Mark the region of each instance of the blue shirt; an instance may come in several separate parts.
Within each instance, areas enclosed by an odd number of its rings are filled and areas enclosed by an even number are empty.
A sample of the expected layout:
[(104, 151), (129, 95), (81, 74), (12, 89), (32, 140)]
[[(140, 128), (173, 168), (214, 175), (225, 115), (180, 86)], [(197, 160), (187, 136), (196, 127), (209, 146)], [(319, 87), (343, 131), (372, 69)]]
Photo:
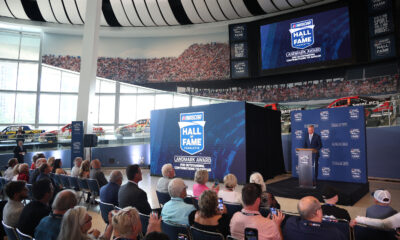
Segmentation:
[(196, 210), (197, 209), (193, 206), (195, 205), (185, 203), (182, 198), (171, 198), (171, 200), (169, 201), (163, 206), (161, 214), (163, 221), (169, 221), (180, 224), (184, 225), (188, 225), (189, 224), (188, 219), (188, 217), (191, 212)]
[(42, 219), (39, 224), (36, 228), (35, 231), (35, 239), (40, 240), (56, 240), (58, 236), (60, 231), (62, 218), (64, 216), (60, 215), (54, 215), (52, 212), (50, 215)]
[(117, 184), (112, 182), (110, 182), (102, 187), (101, 186), (100, 193), (100, 200), (103, 202), (112, 204), (116, 206), (118, 206), (118, 194), (120, 187), (121, 186)]
[(389, 206), (373, 205), (366, 209), (366, 217), (371, 218), (384, 219), (390, 217), (398, 212)]

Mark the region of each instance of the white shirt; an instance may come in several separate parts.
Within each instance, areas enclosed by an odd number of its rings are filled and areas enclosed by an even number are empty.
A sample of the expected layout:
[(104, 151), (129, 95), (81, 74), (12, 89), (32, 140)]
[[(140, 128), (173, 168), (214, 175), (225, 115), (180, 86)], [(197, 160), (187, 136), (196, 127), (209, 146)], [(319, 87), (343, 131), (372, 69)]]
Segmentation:
[(71, 169), (71, 176), (74, 177), (79, 177), (79, 174), (80, 168), (75, 166)]
[(243, 204), (242, 203), (242, 198), (241, 193), (234, 191), (230, 191), (223, 189), (218, 192), (218, 197), (223, 199), (224, 202), (235, 203)]
[(24, 205), (20, 202), (9, 199), (3, 210), (3, 219), (4, 223), (12, 227), (16, 227), (21, 213), (24, 207)]
[(400, 227), (400, 213), (398, 213), (386, 219), (376, 219), (372, 218), (362, 217), (359, 216), (355, 219), (357, 223), (359, 223), (375, 227), (389, 229), (395, 229)]
[(12, 179), (14, 175), (13, 168), (9, 167), (8, 167), (4, 174), (4, 178), (9, 181), (12, 180)]
[(310, 144), (313, 136), (313, 135), (314, 134), (309, 134), (309, 138)]

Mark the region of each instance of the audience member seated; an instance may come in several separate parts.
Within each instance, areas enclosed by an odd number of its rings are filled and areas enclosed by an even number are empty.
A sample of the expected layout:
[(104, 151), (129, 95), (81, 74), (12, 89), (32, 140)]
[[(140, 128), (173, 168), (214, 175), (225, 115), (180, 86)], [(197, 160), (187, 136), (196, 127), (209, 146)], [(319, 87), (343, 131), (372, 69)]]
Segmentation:
[(158, 180), (157, 184), (156, 191), (164, 193), (168, 193), (168, 187), (169, 183), (175, 176), (175, 172), (173, 167), (172, 164), (164, 164), (161, 170), (162, 174), (163, 177)]
[(121, 185), (123, 181), (123, 176), (120, 170), (113, 170), (110, 175), (110, 179), (109, 183), (100, 188), (100, 201), (107, 203), (114, 204), (112, 205), (118, 206), (118, 193)]
[(3, 220), (5, 224), (12, 227), (16, 227), (20, 216), (22, 211), (24, 207), (23, 203), (21, 201), (27, 198), (28, 198), (28, 190), (24, 181), (13, 181), (8, 183), (5, 187), (5, 192), (9, 199), (3, 210)]
[(393, 209), (393, 208), (389, 206), (391, 202), (391, 194), (386, 190), (376, 190), (373, 194), (375, 204), (366, 209), (366, 217), (371, 218), (384, 219), (389, 217), (397, 213), (397, 211)]
[(58, 174), (67, 175), (67, 172), (63, 169), (62, 168), (62, 163), (61, 159), (55, 159), (53, 166), (52, 173)]
[(18, 160), (15, 158), (11, 158), (8, 162), (8, 166), (9, 166), (5, 172), (4, 173), (4, 177), (7, 181), (11, 181), (14, 176), (14, 171), (13, 167), (14, 168), (17, 163), (18, 165)]
[(50, 167), (51, 169), (51, 173), (53, 171), (54, 165), (55, 160), (56, 160), (54, 156), (53, 156), (49, 158), (48, 157), (47, 163)]
[[(210, 188), (207, 187), (206, 184), (209, 178), (208, 171), (203, 169), (203, 170), (200, 169), (195, 172), (195, 174), (194, 181), (196, 182), (193, 186), (193, 195), (197, 198), (206, 190), (210, 190)], [(211, 190), (218, 192), (219, 188), (219, 186), (215, 186), (213, 185), (211, 189)]]
[(64, 215), (61, 224), (61, 228), (57, 240), (68, 240), (75, 239), (79, 240), (94, 239), (103, 239), (107, 240), (111, 238), (113, 228), (111, 224), (108, 225), (104, 234), (100, 238), (100, 233), (98, 229), (93, 229), (89, 231), (92, 227), (92, 217), (88, 213), (85, 207), (80, 206), (76, 206), (68, 210)]
[(17, 180), (21, 180), (27, 182), (28, 184), (29, 180), (29, 165), (25, 163), (19, 165), (19, 173), (17, 179)]
[(35, 240), (56, 240), (58, 235), (60, 232), (61, 223), (63, 216), (67, 210), (76, 206), (78, 201), (76, 194), (73, 190), (63, 190), (57, 194), (53, 202), (52, 207), (52, 211), (49, 216), (43, 218), (35, 229)]
[(218, 193), (218, 197), (223, 199), (224, 202), (232, 203), (236, 203), (241, 204), (241, 194), (240, 192), (236, 192), (235, 189), (237, 185), (237, 180), (236, 176), (232, 174), (229, 174), (225, 176), (223, 180), (224, 182), (225, 189), (220, 190)]
[(139, 188), (138, 184), (142, 179), (142, 173), (139, 165), (135, 164), (136, 165), (129, 165), (126, 169), (126, 173), (128, 180), (128, 182), (120, 187), (118, 194), (119, 207), (124, 208), (130, 206), (134, 207), (141, 213), (146, 214), (150, 214), (151, 210), (150, 206), (148, 202), (146, 192)]
[(97, 180), (98, 184), (100, 188), (108, 183), (108, 182), (105, 177), (103, 172), (101, 170), (101, 162), (97, 159), (93, 159), (91, 163), (90, 178), (93, 179)]
[(14, 166), (13, 171), (13, 176), (11, 180), (13, 181), (17, 181), (18, 179), (17, 180), (19, 173), (19, 167), (21, 164), (22, 163), (18, 163)]
[(279, 210), (277, 215), (273, 215), (271, 220), (269, 215), (266, 219), (260, 214), (259, 210), (261, 199), (262, 190), (260, 184), (249, 183), (244, 186), (242, 190), (242, 200), (244, 207), (240, 212), (236, 212), (233, 216), (230, 223), (230, 228), (231, 236), (237, 239), (244, 239), (244, 232), (245, 228), (253, 228), (258, 230), (258, 239), (282, 239), (281, 231), (280, 226), (284, 218), (284, 216)]
[(185, 203), (183, 199), (188, 195), (186, 191), (187, 187), (184, 182), (181, 178), (172, 179), (169, 183), (168, 188), (169, 195), (171, 196), (171, 200), (166, 203), (162, 208), (161, 215), (164, 221), (168, 221), (184, 225), (189, 225), (188, 218), (190, 213), (196, 210), (195, 205)]
[(40, 173), (37, 177), (36, 181), (40, 180), (41, 179), (47, 179), (51, 181), (54, 191), (55, 195), (56, 194), (60, 191), (60, 187), (55, 183), (54, 179), (50, 177), (51, 168), (47, 163), (43, 163), (40, 167), (39, 169)]
[(49, 203), (53, 196), (53, 188), (50, 181), (47, 179), (42, 179), (35, 182), (33, 185), (32, 189), (34, 200), (32, 201), (24, 207), (18, 221), (17, 228), (22, 232), (30, 236), (34, 236), (35, 229), (37, 225), (38, 225), (42, 218), (48, 216), (51, 210)]
[(338, 192), (333, 187), (329, 186), (326, 186), (322, 191), (322, 196), (324, 200), (325, 204), (322, 205), (322, 209), (323, 215), (324, 218), (333, 219), (344, 219), (348, 221), (352, 220), (351, 219), (349, 214), (348, 211), (342, 208), (337, 207), (336, 204), (337, 203), (339, 199)]
[(323, 215), (321, 205), (319, 201), (315, 197), (307, 196), (300, 199), (297, 206), (300, 217), (291, 217), (287, 219), (284, 229), (283, 235), (285, 240), (319, 240), (323, 239), (326, 240), (334, 240), (347, 239), (342, 232), (333, 226), (322, 223), (322, 219)]
[(80, 168), (83, 160), (82, 159), (81, 157), (76, 157), (74, 160), (74, 166), (71, 171), (71, 176), (74, 177), (79, 177)]
[(260, 207), (264, 207), (280, 209), (280, 205), (272, 194), (267, 192), (266, 185), (264, 180), (261, 174), (257, 172), (254, 172), (250, 177), (249, 182), (251, 183), (255, 183), (260, 185), (262, 189), (261, 200)]
[(90, 161), (88, 160), (84, 160), (81, 165), (79, 173), (79, 177), (82, 178), (89, 178), (90, 174)]
[(154, 232), (151, 232), (145, 236), (144, 240), (170, 240), (167, 234), (160, 232), (152, 231)]
[(400, 213), (396, 213), (398, 214), (393, 215), (390, 217), (383, 219), (379, 219), (364, 217), (358, 216), (353, 220), (351, 222), (350, 226), (354, 227), (353, 226), (359, 223), (374, 227), (390, 230), (400, 228)]
[[(112, 225), (114, 228), (114, 236), (118, 236), (117, 240), (118, 239), (123, 240), (134, 240), (138, 239), (138, 235), (142, 230), (142, 222), (141, 224), (139, 213), (136, 208), (131, 207), (127, 207), (118, 211), (112, 218)], [(149, 234), (153, 232), (161, 232), (161, 219), (155, 214), (150, 215), (148, 226), (147, 229), (147, 233)]]
[(39, 159), (38, 154), (36, 154), (32, 156), (32, 163), (30, 169), (33, 170), (37, 167), (36, 166), (35, 167), (37, 159)]
[(199, 229), (212, 232), (217, 232), (222, 234), (226, 237), (229, 233), (229, 217), (226, 215), (227, 211), (225, 205), (223, 210), (218, 210), (218, 198), (217, 193), (211, 190), (205, 190), (199, 197), (199, 211), (193, 211), (189, 216), (189, 224)]
[(47, 163), (47, 160), (44, 158), (39, 158), (36, 162), (36, 167), (31, 176), (30, 177), (30, 183), (33, 184), (36, 180), (37, 178), (40, 174), (40, 168), (42, 164)]

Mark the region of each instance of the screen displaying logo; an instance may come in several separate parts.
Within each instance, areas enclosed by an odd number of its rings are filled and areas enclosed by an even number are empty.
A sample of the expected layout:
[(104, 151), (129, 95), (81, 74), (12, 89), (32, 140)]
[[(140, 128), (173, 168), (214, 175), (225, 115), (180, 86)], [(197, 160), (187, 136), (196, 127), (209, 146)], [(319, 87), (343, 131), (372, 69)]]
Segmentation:
[(328, 148), (323, 148), (319, 151), (321, 151), (321, 156), (324, 158), (329, 158), (330, 156), (330, 149)]
[(361, 178), (361, 169), (353, 168), (351, 170), (352, 177), (355, 179), (357, 179)]
[(301, 140), (303, 137), (303, 131), (301, 130), (297, 130), (295, 131), (296, 139), (297, 139)]
[(291, 22), (290, 27), (289, 31), (291, 35), (291, 44), (293, 48), (300, 49), (304, 49), (314, 44), (314, 33), (313, 28), (314, 30), (315, 25), (313, 25), (313, 19), (292, 23)]
[(196, 112), (192, 113), (180, 113), (180, 122), (178, 122), (180, 129), (180, 146), (181, 150), (191, 155), (198, 153), (204, 150), (204, 128), (205, 124), (204, 117), (204, 112)]
[(359, 118), (359, 110), (357, 109), (351, 109), (349, 110), (350, 118), (351, 119), (355, 120)]
[(322, 140), (326, 140), (329, 139), (329, 135), (330, 131), (327, 129), (323, 130), (321, 130), (321, 138)]
[(320, 115), (321, 120), (329, 120), (329, 112), (327, 111), (322, 111), (321, 110)]
[(350, 129), (350, 133), (351, 139), (359, 139), (360, 135), (360, 130), (358, 129)]
[(323, 177), (324, 176), (330, 176), (331, 169), (328, 167), (322, 167), (321, 169)]
[(360, 151), (361, 153), (360, 149), (352, 149), (350, 150), (351, 154), (351, 157), (354, 159), (359, 159), (360, 157)]
[(295, 121), (300, 122), (298, 121), (302, 121), (302, 113), (298, 112), (300, 113), (295, 113), (294, 115)]

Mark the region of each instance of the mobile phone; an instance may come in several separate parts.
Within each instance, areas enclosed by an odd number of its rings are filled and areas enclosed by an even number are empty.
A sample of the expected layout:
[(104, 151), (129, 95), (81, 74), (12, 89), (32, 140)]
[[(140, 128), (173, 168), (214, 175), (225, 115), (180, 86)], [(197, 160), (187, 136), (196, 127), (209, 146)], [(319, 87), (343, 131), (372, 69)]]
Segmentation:
[(273, 215), (277, 215), (277, 211), (276, 208), (271, 207), (270, 210), (271, 214), (271, 218), (272, 220)]
[(188, 236), (182, 233), (178, 233), (178, 240), (188, 240)]
[(222, 211), (224, 210), (223, 203), (223, 199), (222, 198), (218, 198), (218, 208), (221, 212)]
[(152, 211), (151, 214), (151, 216), (154, 216), (158, 218), (158, 212), (156, 211)]
[(217, 187), (219, 184), (219, 180), (217, 178), (214, 183), (214, 187)]
[(258, 240), (258, 230), (253, 228), (245, 228), (245, 240)]

